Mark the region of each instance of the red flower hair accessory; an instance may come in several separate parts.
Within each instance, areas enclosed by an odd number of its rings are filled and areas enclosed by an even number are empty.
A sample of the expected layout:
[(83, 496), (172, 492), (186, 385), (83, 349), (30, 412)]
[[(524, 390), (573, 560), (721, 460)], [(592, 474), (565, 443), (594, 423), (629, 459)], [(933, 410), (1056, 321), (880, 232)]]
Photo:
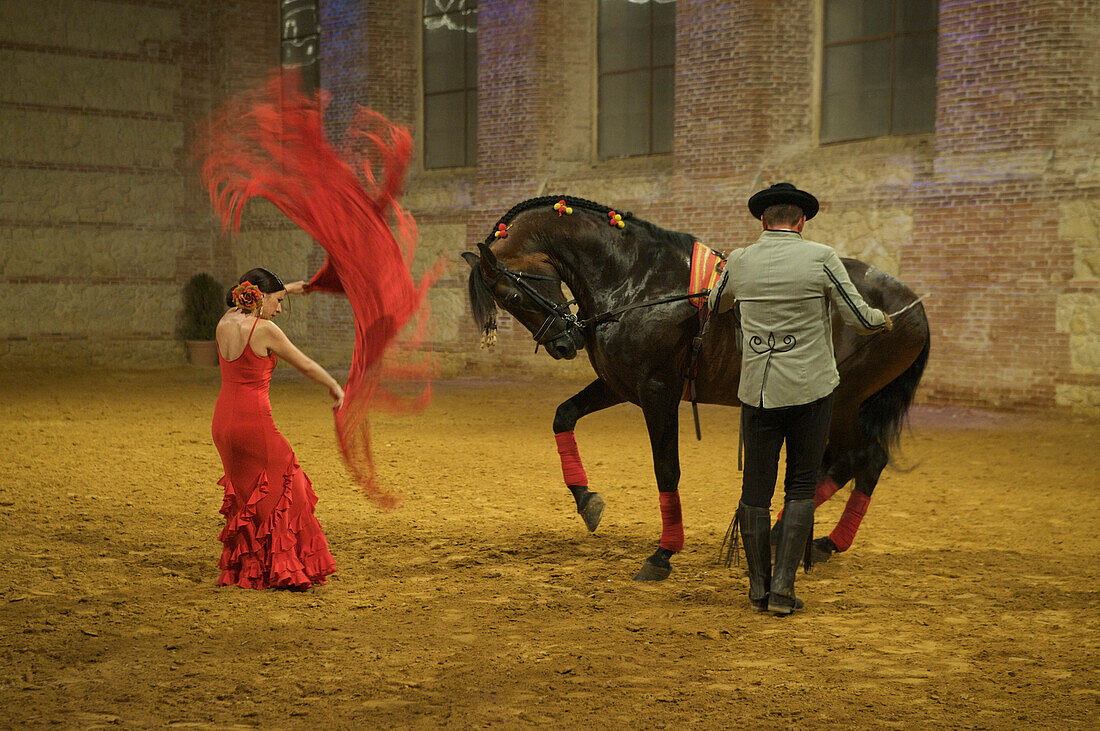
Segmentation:
[(494, 236), (498, 238), (506, 238), (508, 226), (503, 223), (498, 223), (498, 230), (494, 232)]
[(259, 287), (247, 281), (237, 285), (232, 291), (232, 298), (235, 305), (243, 310), (251, 311), (261, 306), (263, 301), (263, 294)]
[(609, 224), (616, 227), (621, 228), (625, 228), (625, 224), (622, 220), (622, 215), (617, 213), (613, 210), (609, 210), (608, 214), (609, 218)]
[(563, 214), (568, 215), (572, 215), (573, 209), (567, 205), (567, 202), (563, 199), (558, 202), (554, 204), (553, 209), (557, 211), (560, 218)]

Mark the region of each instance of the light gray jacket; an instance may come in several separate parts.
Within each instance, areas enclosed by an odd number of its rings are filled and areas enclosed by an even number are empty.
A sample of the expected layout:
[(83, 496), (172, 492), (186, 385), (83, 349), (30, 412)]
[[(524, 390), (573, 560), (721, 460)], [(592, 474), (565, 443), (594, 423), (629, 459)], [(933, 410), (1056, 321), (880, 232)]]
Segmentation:
[(756, 243), (731, 253), (723, 275), (712, 289), (708, 302), (712, 312), (723, 312), (738, 304), (742, 331), (742, 363), (738, 398), (744, 405), (771, 408), (807, 404), (830, 394), (839, 383), (833, 348), (829, 303), (837, 308), (845, 324), (866, 335), (885, 327), (885, 314), (867, 305), (851, 281), (833, 248), (803, 239), (794, 231), (764, 231)]

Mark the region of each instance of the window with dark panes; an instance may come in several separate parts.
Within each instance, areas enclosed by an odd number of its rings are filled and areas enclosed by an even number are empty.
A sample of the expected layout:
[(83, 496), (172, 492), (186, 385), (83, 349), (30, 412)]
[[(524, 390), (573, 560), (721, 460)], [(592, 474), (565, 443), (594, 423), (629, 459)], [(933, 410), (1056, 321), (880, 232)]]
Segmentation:
[(666, 153), (672, 150), (675, 42), (675, 0), (601, 0), (599, 11), (598, 50), (598, 153), (604, 158)]
[(829, 142), (934, 131), (935, 121), (938, 0), (824, 0), (824, 49), (820, 140)]
[(423, 14), (424, 162), (425, 168), (441, 168), (471, 166), (476, 165), (477, 114), (477, 0), (424, 0)]

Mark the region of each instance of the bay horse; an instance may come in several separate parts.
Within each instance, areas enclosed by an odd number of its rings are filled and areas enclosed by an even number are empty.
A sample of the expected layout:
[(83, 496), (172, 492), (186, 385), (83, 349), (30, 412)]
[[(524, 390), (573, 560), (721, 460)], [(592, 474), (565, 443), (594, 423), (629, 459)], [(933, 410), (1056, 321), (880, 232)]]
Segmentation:
[[(477, 250), (462, 255), (471, 267), (468, 286), (473, 316), (487, 337), (494, 338), (497, 306), (510, 313), (554, 359), (572, 359), (584, 348), (597, 379), (558, 406), (552, 423), (566, 483), (589, 532), (596, 530), (606, 503), (589, 487), (573, 434), (581, 417), (626, 401), (641, 407), (650, 439), (663, 523), (660, 543), (634, 578), (638, 580), (662, 580), (671, 572), (670, 558), (683, 547), (679, 500), (678, 412), (695, 339), (702, 329), (699, 310), (685, 299), (695, 238), (583, 199), (567, 196), (542, 196), (512, 206)], [(822, 473), (815, 500), (818, 506), (854, 478), (854, 490), (834, 532), (813, 542), (813, 556), (818, 562), (850, 546), (880, 476), (900, 438), (903, 423), (928, 359), (930, 340), (927, 318), (917, 296), (897, 279), (872, 266), (853, 259), (841, 259), (854, 285), (870, 305), (897, 316), (892, 330), (865, 337), (843, 327), (838, 314), (833, 313), (833, 338), (840, 377)], [(711, 317), (697, 352), (695, 390), (697, 402), (736, 406), (740, 367), (740, 336), (733, 310)], [(561, 284), (565, 284), (575, 299), (567, 302)]]

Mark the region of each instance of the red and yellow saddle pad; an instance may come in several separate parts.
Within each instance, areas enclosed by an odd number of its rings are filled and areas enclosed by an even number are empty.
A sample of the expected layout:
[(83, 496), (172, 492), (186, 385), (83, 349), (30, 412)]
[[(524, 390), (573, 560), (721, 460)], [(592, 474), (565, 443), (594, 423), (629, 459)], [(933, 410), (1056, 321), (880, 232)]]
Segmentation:
[[(699, 242), (695, 242), (693, 248), (689, 280), (689, 294), (700, 293), (714, 287), (725, 266), (726, 260), (713, 250)], [(690, 300), (696, 307), (701, 309), (705, 301), (705, 296), (691, 298)]]

